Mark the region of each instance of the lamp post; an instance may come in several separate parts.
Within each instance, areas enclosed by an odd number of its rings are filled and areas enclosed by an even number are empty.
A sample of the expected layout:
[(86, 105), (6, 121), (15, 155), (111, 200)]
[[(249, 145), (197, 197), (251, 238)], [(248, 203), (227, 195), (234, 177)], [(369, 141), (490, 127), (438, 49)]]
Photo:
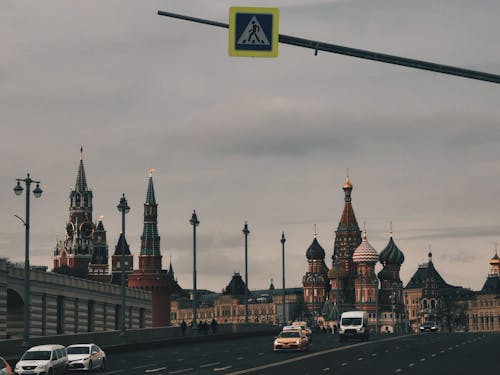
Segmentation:
[(396, 333), (395, 320), (395, 312), (396, 294), (395, 285), (393, 282), (392, 286), (392, 290), (390, 298), (392, 306), (392, 318), (393, 334)]
[(335, 256), (334, 265), (335, 269), (336, 273), (335, 272), (336, 282), (336, 307), (337, 321), (337, 325), (338, 325), (340, 317), (340, 309), (339, 290), (339, 275), (338, 277), (339, 271), (339, 266), (338, 255)]
[(125, 215), (131, 210), (123, 193), (117, 206), (118, 211), (122, 213), (122, 232), (123, 238), (121, 252), (121, 308), (120, 331), (120, 336), (125, 336)]
[(29, 251), (29, 240), (30, 218), (30, 186), (32, 182), (37, 184), (33, 191), (34, 197), (39, 198), (43, 192), (39, 186), (40, 182), (31, 179), (29, 173), (27, 173), (27, 177), (23, 179), (17, 179), (17, 184), (13, 189), (16, 195), (22, 195), (23, 188), (20, 183), (21, 181), (25, 183), (26, 189), (26, 211), (25, 220), (16, 215), (15, 216), (25, 225), (25, 256), (24, 279), (24, 321), (23, 327), (24, 331), (23, 338), (23, 346), (25, 347), (29, 346), (29, 286), (30, 274)]
[(242, 232), (244, 234), (245, 240), (245, 291), (244, 295), (245, 301), (244, 300), (245, 306), (245, 321), (244, 319), (245, 324), (248, 324), (248, 235), (250, 232), (248, 228), (248, 227), (246, 220)]
[(405, 292), (405, 315), (406, 319), (405, 326), (405, 333), (408, 334), (409, 322), (409, 317), (408, 300), (408, 294), (409, 293)]
[(193, 227), (193, 313), (192, 328), (193, 330), (197, 329), (196, 320), (197, 322), (197, 287), (196, 280), (197, 282), (196, 269), (196, 228), (200, 223), (197, 217), (195, 209), (189, 222)]
[(286, 301), (285, 280), (285, 245), (286, 239), (283, 231), (282, 233), (281, 239), (280, 241), (282, 245), (282, 298), (283, 318), (283, 325), (285, 326), (287, 322), (286, 315)]

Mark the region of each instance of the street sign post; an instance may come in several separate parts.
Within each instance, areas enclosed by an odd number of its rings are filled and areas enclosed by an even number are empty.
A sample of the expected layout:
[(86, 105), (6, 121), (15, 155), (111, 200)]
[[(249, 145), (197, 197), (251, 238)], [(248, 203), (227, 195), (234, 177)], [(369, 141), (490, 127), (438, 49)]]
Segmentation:
[(229, 20), (229, 55), (234, 56), (257, 57), (278, 57), (279, 30), (279, 8), (243, 7), (230, 7)]

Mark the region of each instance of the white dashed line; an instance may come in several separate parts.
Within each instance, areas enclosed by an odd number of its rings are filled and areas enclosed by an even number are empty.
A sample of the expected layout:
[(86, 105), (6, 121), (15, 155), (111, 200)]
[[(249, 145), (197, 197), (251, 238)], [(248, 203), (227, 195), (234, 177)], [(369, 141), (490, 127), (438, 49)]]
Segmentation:
[(364, 359), (361, 357), (356, 360), (361, 361)]
[(260, 352), (256, 354), (260, 356), (263, 355), (265, 354), (263, 352)]
[(146, 364), (148, 365), (143, 365), (134, 367), (131, 369), (138, 369), (142, 368), (149, 367), (157, 366), (157, 364)]
[(402, 369), (396, 369), (395, 372), (398, 373), (402, 371)]
[(445, 351), (443, 350), (441, 350), (440, 353), (445, 353)]
[(349, 363), (345, 363), (345, 362), (340, 365), (342, 366), (347, 366), (348, 364)]
[(420, 361), (423, 362), (427, 359), (425, 358), (421, 358)]
[(325, 368), (321, 371), (325, 372), (330, 370), (330, 368)]
[(188, 369), (183, 369), (170, 372), (168, 373), (171, 374), (177, 374), (186, 372), (195, 370), (192, 368), (186, 368)]
[(375, 353), (370, 354), (374, 357), (378, 355)]
[(437, 355), (433, 353), (431, 356), (431, 357), (435, 357)]
[(114, 374), (117, 373), (124, 372), (124, 370), (116, 370), (114, 371), (102, 373), (102, 375)]
[(216, 363), (211, 363), (198, 366), (201, 368), (214, 366), (217, 365), (218, 365), (221, 363), (219, 362), (214, 362)]
[(180, 361), (178, 362), (184, 361), (184, 358), (180, 358), (176, 361)]
[(227, 367), (215, 368), (212, 370), (216, 371), (223, 371), (228, 369), (232, 367), (233, 366), (225, 366)]
[(416, 363), (411, 363), (410, 362), (409, 367), (413, 367), (415, 364)]
[(243, 357), (237, 357), (236, 360), (242, 360), (245, 358)]
[(146, 373), (158, 372), (159, 371), (164, 370), (167, 368), (165, 367), (159, 367), (161, 368), (151, 369), (145, 370)]

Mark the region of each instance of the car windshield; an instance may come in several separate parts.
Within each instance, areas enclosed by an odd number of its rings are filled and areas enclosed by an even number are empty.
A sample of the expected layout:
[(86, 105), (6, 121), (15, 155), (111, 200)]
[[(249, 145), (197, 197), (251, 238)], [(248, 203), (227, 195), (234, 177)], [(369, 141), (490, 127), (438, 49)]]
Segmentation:
[(50, 360), (51, 356), (51, 351), (28, 351), (22, 356), (21, 360)]
[(428, 327), (434, 326), (436, 324), (433, 322), (425, 322), (424, 321), (423, 326)]
[(295, 331), (288, 331), (284, 332), (281, 332), (279, 336), (281, 338), (289, 338), (300, 337), (300, 333)]
[(89, 354), (90, 352), (90, 348), (85, 346), (77, 346), (73, 347), (68, 347), (67, 350), (67, 354)]
[(362, 321), (362, 319), (360, 318), (342, 318), (341, 324), (345, 326), (361, 325)]

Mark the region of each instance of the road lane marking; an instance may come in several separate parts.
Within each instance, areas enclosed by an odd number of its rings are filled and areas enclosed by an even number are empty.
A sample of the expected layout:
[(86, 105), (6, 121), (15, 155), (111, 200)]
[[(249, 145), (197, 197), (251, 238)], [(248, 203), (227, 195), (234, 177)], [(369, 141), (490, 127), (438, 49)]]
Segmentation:
[(435, 357), (437, 355), (433, 353), (431, 356), (431, 357)]
[(378, 355), (375, 353), (370, 354), (374, 357)]
[(402, 369), (396, 369), (395, 372), (398, 373), (402, 371)]
[(330, 370), (330, 368), (325, 368), (321, 371), (325, 372)]
[(157, 364), (146, 364), (148, 365), (143, 365), (134, 367), (131, 369), (138, 369), (142, 368), (149, 367), (157, 366)]
[(423, 362), (427, 359), (425, 358), (421, 358), (420, 361)]
[(169, 374), (177, 374), (186, 372), (191, 371), (195, 370), (193, 369), (195, 368), (186, 368), (188, 369), (183, 369), (169, 372)]
[(116, 370), (114, 371), (102, 373), (102, 375), (112, 374), (117, 373), (123, 372), (126, 370)]
[[(372, 345), (378, 343), (397, 340), (401, 340), (403, 336), (397, 336), (395, 337), (390, 337), (374, 341), (363, 342), (354, 344), (337, 347), (303, 355), (292, 358), (255, 367), (240, 370), (225, 374), (228, 375), (236, 375), (245, 374), (261, 370), (279, 366), (299, 361), (302, 361), (310, 358), (327, 354), (338, 351), (346, 350), (360, 346)], [(416, 336), (419, 334), (411, 334), (403, 337), (408, 338), (412, 336)]]
[(361, 361), (364, 359), (361, 357), (356, 360)]
[(221, 363), (219, 362), (213, 362), (215, 363), (211, 363), (198, 366), (201, 368), (214, 366), (217, 365), (218, 365)]
[(243, 357), (237, 357), (236, 360), (242, 360), (245, 358)]
[(265, 354), (263, 352), (260, 352), (256, 354), (260, 356), (263, 355)]
[(409, 367), (413, 367), (415, 364), (416, 363), (411, 363), (410, 362)]
[(226, 366), (224, 367), (219, 368), (215, 368), (212, 370), (217, 371), (223, 371), (228, 369), (232, 367), (233, 366)]
[(445, 351), (443, 350), (441, 350), (440, 353), (445, 353)]
[(347, 366), (348, 364), (349, 363), (345, 363), (345, 362), (340, 365), (342, 366)]
[(184, 358), (180, 358), (176, 361), (180, 361), (178, 362), (184, 361)]
[(167, 368), (165, 367), (159, 367), (161, 368), (151, 369), (145, 370), (146, 373), (158, 372), (159, 371), (164, 370)]

